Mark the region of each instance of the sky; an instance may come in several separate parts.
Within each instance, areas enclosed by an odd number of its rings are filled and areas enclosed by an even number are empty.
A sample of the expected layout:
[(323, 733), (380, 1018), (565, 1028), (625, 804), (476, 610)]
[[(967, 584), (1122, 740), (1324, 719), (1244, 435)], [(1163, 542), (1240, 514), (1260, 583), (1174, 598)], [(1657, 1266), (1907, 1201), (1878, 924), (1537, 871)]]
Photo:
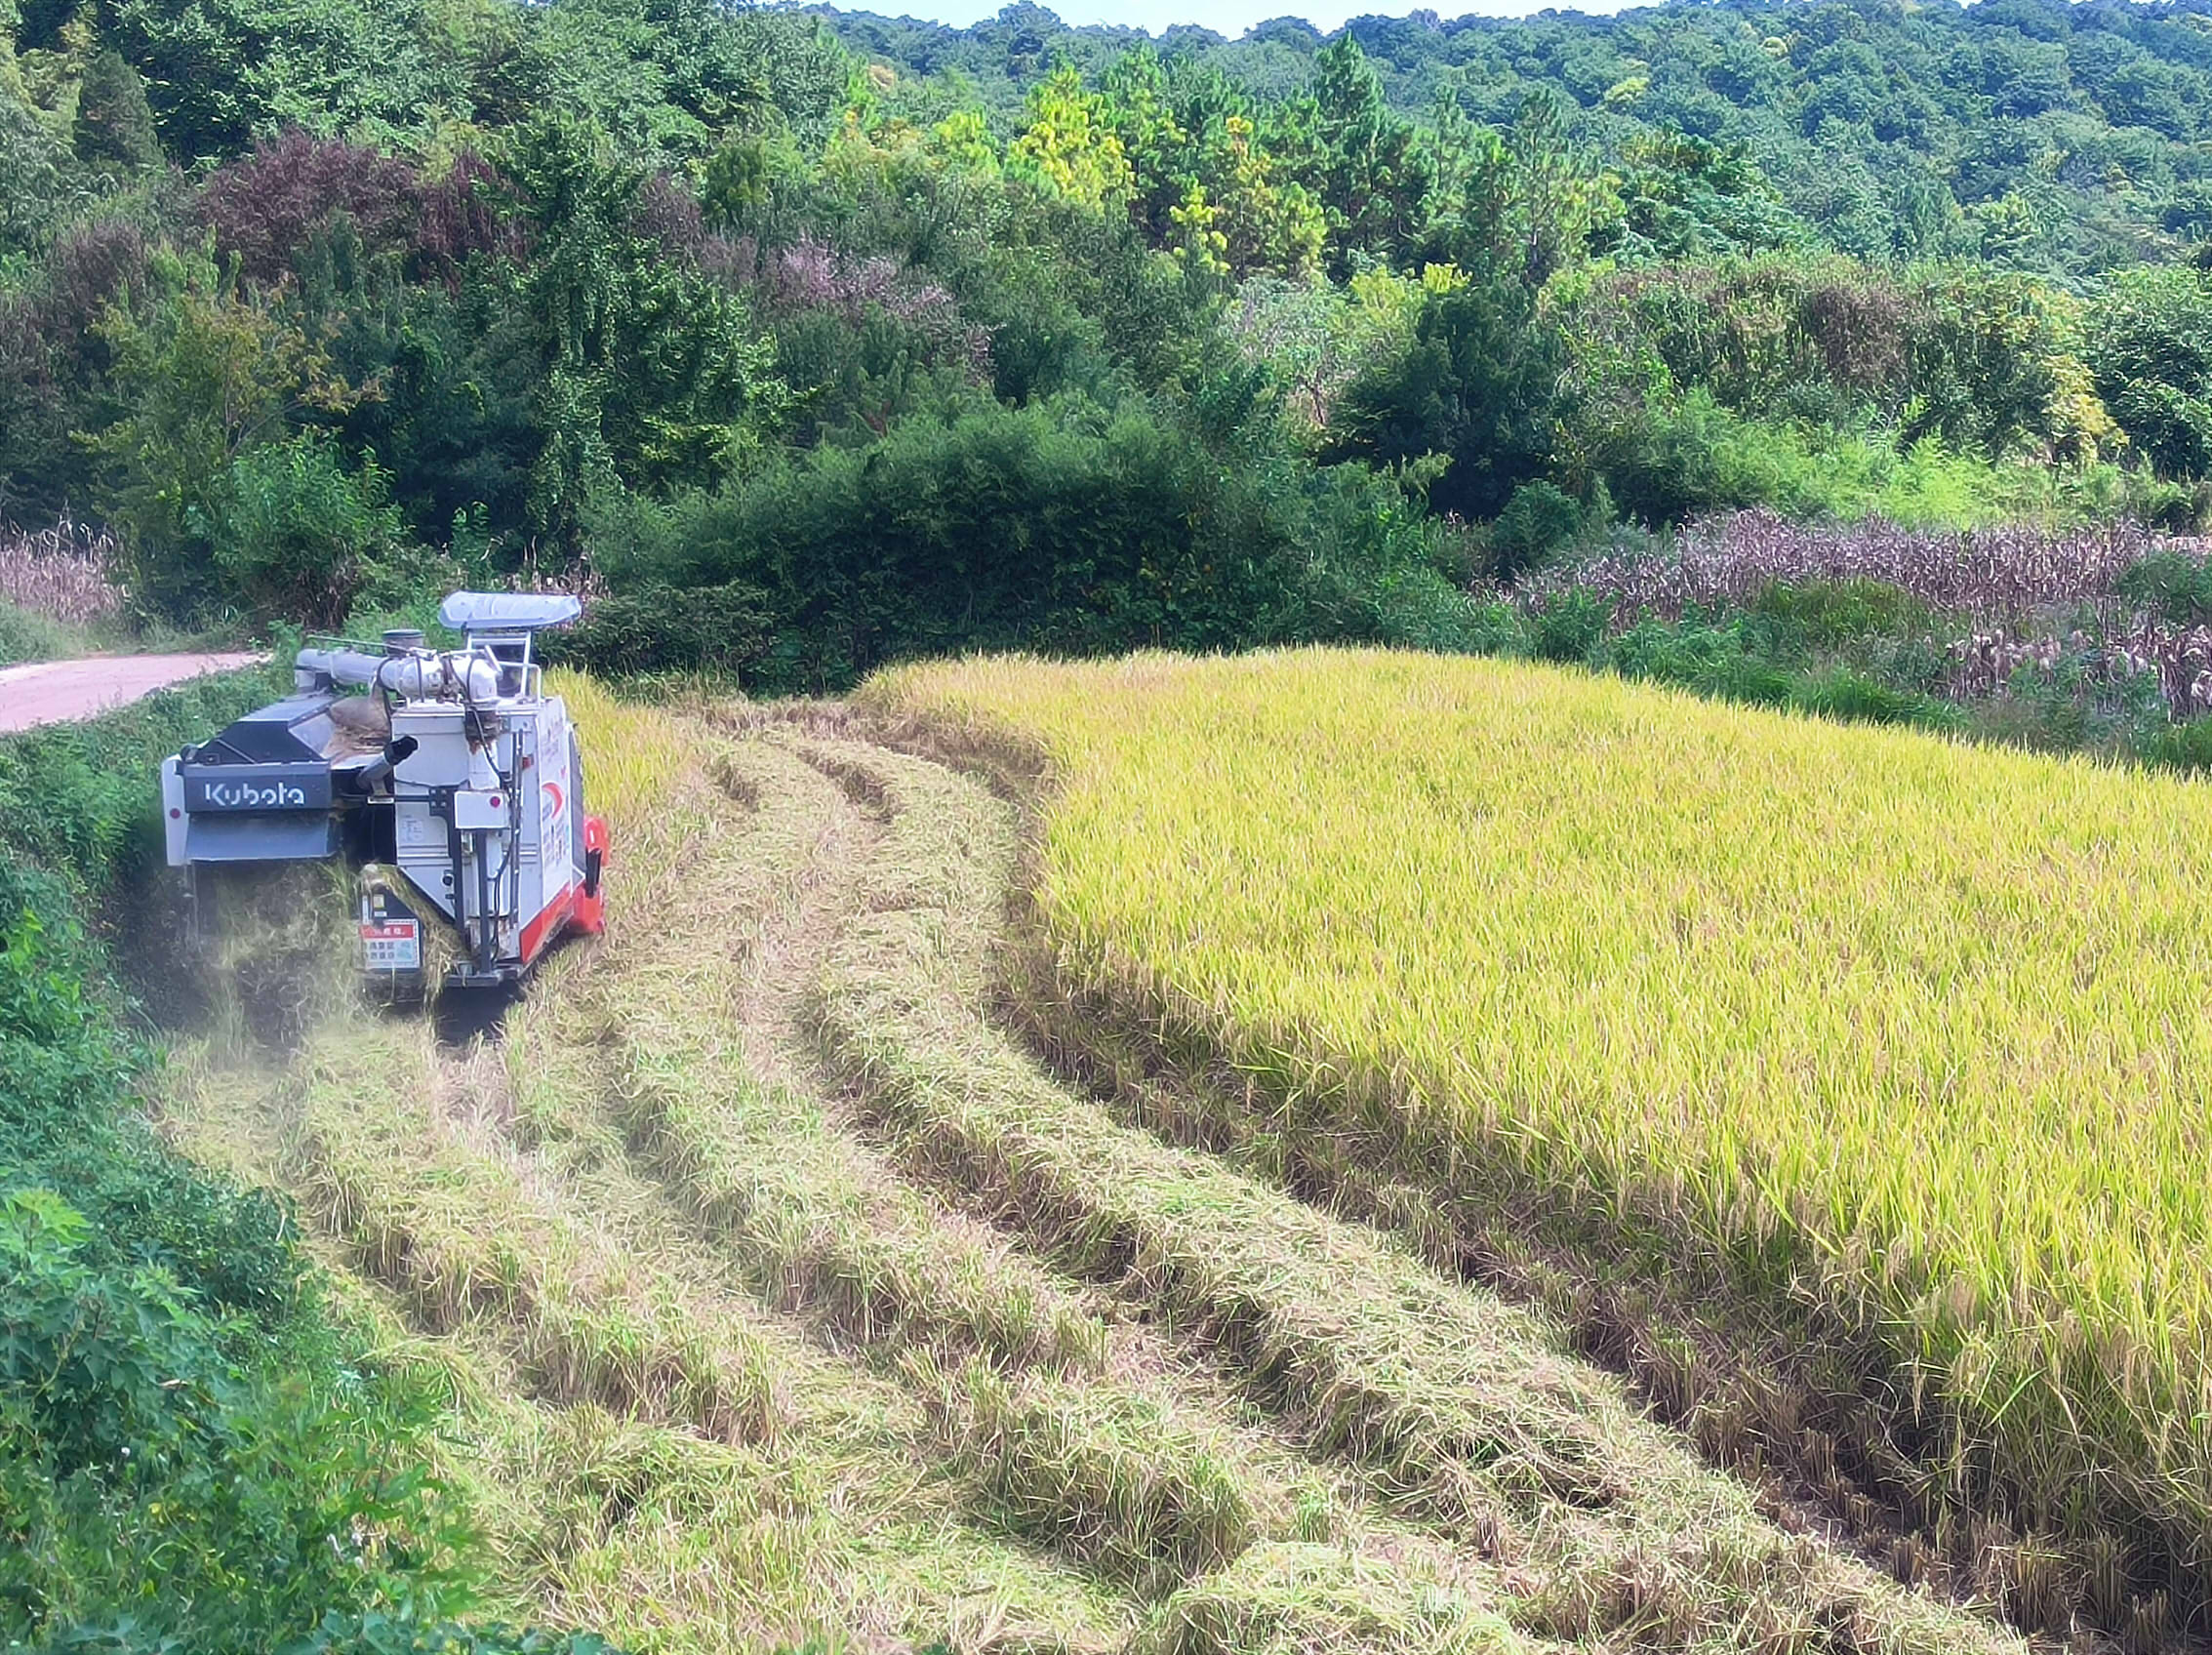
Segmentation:
[[(1280, 0), (1038, 0), (1071, 24), (1108, 23), (1143, 27), (1155, 34), (1179, 23), (1198, 23), (1232, 39), (1260, 21), (1288, 15), (1302, 17), (1325, 33), (1338, 27), (1354, 15), (1403, 16), (1417, 7), (1375, 0), (1359, 5), (1324, 0), (1307, 7)], [(842, 7), (911, 16), (962, 27), (995, 14), (1005, 0), (836, 0)], [(1550, 7), (1593, 13), (1612, 13), (1632, 0), (1482, 0), (1472, 5), (1431, 0), (1429, 8), (1448, 18), (1472, 13), (1488, 16), (1524, 16)]]

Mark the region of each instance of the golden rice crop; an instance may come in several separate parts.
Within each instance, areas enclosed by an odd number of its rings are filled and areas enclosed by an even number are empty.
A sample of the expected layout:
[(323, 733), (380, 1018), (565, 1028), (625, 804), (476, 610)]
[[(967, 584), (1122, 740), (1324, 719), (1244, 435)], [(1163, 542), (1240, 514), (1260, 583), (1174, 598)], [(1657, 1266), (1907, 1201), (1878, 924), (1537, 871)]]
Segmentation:
[(1444, 1189), (1505, 1190), (1576, 1215), (1585, 1234), (1647, 1243), (1878, 1346), (1902, 1414), (1941, 1418), (1952, 1434), (1920, 1450), (2010, 1493), (2012, 1520), (2158, 1556), (2186, 1575), (2212, 1552), (2212, 1211), (2205, 964), (2212, 954), (2212, 791), (2195, 783), (1713, 705), (1622, 682), (1505, 663), (1306, 650), (1204, 663), (1154, 656), (1080, 667), (1003, 659), (904, 669), (867, 692), (875, 704), (1040, 747), (1054, 776), (1035, 867), (1035, 908), (1063, 989), (1204, 1036), (1206, 1047), (1340, 1137)]

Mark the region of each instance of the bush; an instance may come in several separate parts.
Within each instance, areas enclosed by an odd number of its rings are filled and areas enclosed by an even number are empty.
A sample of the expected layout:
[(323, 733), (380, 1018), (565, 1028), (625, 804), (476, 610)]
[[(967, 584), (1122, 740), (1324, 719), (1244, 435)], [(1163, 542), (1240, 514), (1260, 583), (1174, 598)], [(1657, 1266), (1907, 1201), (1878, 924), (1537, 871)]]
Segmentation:
[(400, 514), (388, 500), (388, 481), (372, 462), (349, 473), (333, 443), (316, 435), (249, 450), (232, 463), (215, 544), (215, 561), (229, 598), (262, 620), (288, 620), (311, 628), (342, 624), (361, 590), (380, 581), (397, 553), (403, 537)]
[(2141, 559), (2121, 575), (2116, 585), (2117, 593), (2159, 619), (2180, 626), (2196, 626), (2212, 623), (2212, 571), (2193, 559), (2175, 553), (2158, 553)]
[(1552, 595), (1530, 621), (1531, 652), (1539, 659), (1566, 665), (1588, 662), (1605, 635), (1609, 621), (1608, 610), (1597, 597), (1579, 588)]
[(1686, 625), (1676, 626), (1646, 620), (1613, 640), (1606, 653), (1613, 667), (1623, 675), (1674, 685), (1712, 697), (1754, 705), (1777, 706), (1789, 700), (1791, 684), (1790, 673), (1759, 654), (1742, 623), (1728, 626)]
[(629, 591), (594, 599), (581, 624), (565, 632), (545, 634), (546, 657), (607, 674), (705, 670), (746, 678), (769, 650), (773, 625), (764, 592), (742, 583), (683, 589), (655, 582)]
[[(266, 682), (247, 673), (194, 685), (87, 724), (51, 728), (0, 743), (0, 1644), (91, 1650), (272, 1650), (326, 1617), (408, 1603), (446, 1613), (465, 1601), (468, 1532), (444, 1493), (419, 1470), (431, 1401), (359, 1362), (349, 1338), (325, 1319), (293, 1217), (276, 1198), (212, 1178), (165, 1147), (134, 1108), (150, 1051), (127, 1032), (98, 947), (75, 916), (78, 903), (128, 884), (155, 817), (154, 759), (262, 698)], [(59, 872), (32, 866), (25, 846), (50, 854)]]
[(76, 652), (77, 637), (67, 626), (47, 617), (0, 600), (0, 667), (65, 657)]
[(1869, 578), (1837, 581), (1778, 582), (1763, 588), (1751, 601), (1751, 613), (1790, 629), (1812, 647), (1833, 647), (1869, 637), (1918, 637), (1933, 626), (1933, 617), (1927, 606), (1896, 585)]
[(1364, 458), (1401, 465), (1435, 454), (1450, 462), (1429, 495), (1436, 507), (1469, 517), (1491, 517), (1507, 507), (1518, 486), (1538, 476), (1550, 461), (1554, 408), (1563, 353), (1557, 327), (1538, 316), (1532, 297), (1515, 282), (1467, 284), (1427, 298), (1411, 343), (1398, 354), (1362, 370), (1347, 388), (1333, 423), (1332, 458)]
[(289, 685), (289, 671), (272, 668), (205, 677), (152, 695), (93, 721), (50, 725), (0, 740), (0, 863), (10, 853), (71, 879), (77, 896), (116, 897), (158, 856), (159, 762), (185, 743), (203, 739)]
[(2212, 715), (2155, 729), (2140, 744), (2139, 754), (2145, 762), (2166, 766), (2186, 772), (2212, 772)]
[(2012, 506), (2004, 477), (1990, 463), (1956, 456), (1929, 437), (1900, 454), (1887, 434), (1869, 430), (1801, 430), (1742, 416), (1719, 405), (1709, 391), (1698, 386), (1671, 402), (1644, 407), (1592, 437), (1595, 463), (1619, 506), (1646, 524), (1679, 523), (1697, 515), (1762, 505), (1789, 516), (1854, 519), (1876, 514), (1910, 526), (1967, 527), (2003, 517)]
[(1846, 668), (1836, 667), (1801, 682), (1792, 691), (1790, 702), (1799, 710), (1833, 719), (1885, 724), (1910, 724), (1932, 729), (1957, 729), (1964, 721), (1958, 709), (1927, 695), (1893, 688)]
[(1580, 505), (1549, 482), (1536, 481), (1520, 484), (1491, 528), (1490, 541), (1495, 578), (1508, 583), (1543, 566), (1584, 535), (1587, 526), (1585, 512)]
[(60, 884), (0, 861), (0, 1638), (70, 1646), (267, 1647), (336, 1606), (452, 1594), (464, 1535), (407, 1446), (427, 1421), (422, 1404), (340, 1365), (331, 1332), (313, 1310), (287, 1216), (268, 1196), (220, 1187), (161, 1146), (126, 1107), (142, 1057), (84, 985), (88, 946), (65, 918), (42, 919), (30, 904), (64, 905)]
[(288, 1647), (282, 1655), (614, 1655), (613, 1647), (595, 1635), (543, 1633), (498, 1626), (466, 1627), (449, 1622), (425, 1624), (412, 1616), (378, 1613), (348, 1616), (333, 1613), (307, 1637)]
[(597, 559), (620, 598), (600, 606), (576, 646), (586, 659), (642, 666), (739, 665), (755, 688), (777, 691), (842, 687), (885, 660), (994, 647), (1087, 655), (1146, 645), (1202, 651), (1320, 637), (1459, 645), (1468, 605), (1437, 572), (1438, 533), (1397, 491), (1358, 466), (1318, 473), (1234, 436), (1212, 443), (1186, 427), (1178, 411), (1136, 398), (1110, 408), (1071, 395), (1016, 410), (985, 401), (905, 419), (872, 446), (786, 455), (723, 493), (681, 495), (664, 507), (634, 502), (595, 522)]

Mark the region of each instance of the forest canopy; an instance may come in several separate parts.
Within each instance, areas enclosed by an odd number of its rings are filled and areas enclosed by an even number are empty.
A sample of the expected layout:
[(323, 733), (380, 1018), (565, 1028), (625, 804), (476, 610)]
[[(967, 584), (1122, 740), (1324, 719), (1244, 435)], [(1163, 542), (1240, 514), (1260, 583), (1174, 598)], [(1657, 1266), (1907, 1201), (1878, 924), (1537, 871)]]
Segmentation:
[(0, 0), (0, 519), (91, 518), (112, 537), (139, 612), (184, 625), (369, 618), (455, 579), (582, 579), (606, 597), (577, 645), (590, 660), (728, 670), (762, 688), (832, 687), (895, 656), (967, 646), (1214, 648), (1324, 636), (1468, 645), (1472, 584), (1517, 578), (1571, 548), (1739, 507), (1936, 526), (2130, 515), (2171, 529), (2201, 522), (2212, 435), (2212, 8), (1997, 0), (1967, 8), (1823, 1), (1669, 6), (1606, 18), (1359, 20), (1331, 37), (1280, 20), (1239, 38), (1072, 28), (1025, 4), (965, 31), (856, 14), (650, 0)]

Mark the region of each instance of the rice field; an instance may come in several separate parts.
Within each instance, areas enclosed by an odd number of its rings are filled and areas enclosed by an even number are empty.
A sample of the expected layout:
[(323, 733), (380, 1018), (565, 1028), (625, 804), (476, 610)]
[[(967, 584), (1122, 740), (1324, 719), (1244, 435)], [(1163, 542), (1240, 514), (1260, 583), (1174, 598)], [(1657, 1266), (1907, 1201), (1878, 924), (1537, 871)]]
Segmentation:
[(1889, 1514), (1947, 1555), (2012, 1558), (2004, 1598), (2029, 1626), (2083, 1616), (2143, 1644), (2200, 1611), (2212, 1550), (2212, 1029), (2204, 1000), (2212, 942), (2212, 791), (2192, 783), (1714, 705), (1613, 680), (1497, 662), (1313, 651), (1207, 662), (1152, 657), (1085, 666), (997, 659), (916, 667), (879, 678), (864, 699), (1046, 785), (1030, 868), (1031, 961), (1019, 1003), (1061, 1051), (1158, 1125), (1230, 1152), (1284, 1184), (1399, 1228), (1432, 1259), (1535, 1292), (1717, 1450), (1753, 1426), (1837, 1512)]
[(166, 1127), (190, 1153), (284, 1191), (382, 1360), (433, 1375), (448, 1399), (440, 1473), (463, 1494), (489, 1541), (488, 1612), (547, 1627), (594, 1629), (627, 1651), (761, 1655), (800, 1647), (895, 1655), (942, 1643), (961, 1655), (1559, 1655), (1653, 1647), (1788, 1655), (2008, 1655), (2024, 1645), (1953, 1591), (1913, 1590), (1701, 1457), (1543, 1315), (1435, 1270), (1380, 1228), (1332, 1215), (1213, 1151), (1171, 1143), (1050, 1070), (992, 1015), (1023, 845), (1018, 808), (953, 767), (888, 747), (878, 725), (845, 707), (641, 706), (571, 678), (593, 805), (612, 819), (608, 934), (552, 958), (494, 1040), (443, 1047), (423, 1022), (339, 1010), (278, 1055), (214, 1038), (177, 1054), (158, 1101)]

